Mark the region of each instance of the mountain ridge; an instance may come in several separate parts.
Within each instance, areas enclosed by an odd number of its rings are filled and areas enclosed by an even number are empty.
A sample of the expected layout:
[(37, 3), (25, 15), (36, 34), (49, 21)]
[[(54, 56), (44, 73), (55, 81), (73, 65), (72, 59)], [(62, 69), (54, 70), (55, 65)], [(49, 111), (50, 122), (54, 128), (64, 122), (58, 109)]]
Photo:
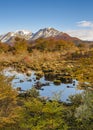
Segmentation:
[(53, 28), (44, 28), (39, 30), (35, 33), (31, 33), (33, 32), (25, 30), (20, 30), (13, 32), (9, 32), (3, 35), (0, 35), (0, 41), (6, 43), (11, 43), (15, 41), (15, 37), (23, 38), (27, 40), (28, 41), (33, 41), (39, 38), (47, 38), (51, 37), (56, 39), (71, 40), (81, 40), (79, 38), (73, 37), (72, 37), (68, 34), (57, 30)]

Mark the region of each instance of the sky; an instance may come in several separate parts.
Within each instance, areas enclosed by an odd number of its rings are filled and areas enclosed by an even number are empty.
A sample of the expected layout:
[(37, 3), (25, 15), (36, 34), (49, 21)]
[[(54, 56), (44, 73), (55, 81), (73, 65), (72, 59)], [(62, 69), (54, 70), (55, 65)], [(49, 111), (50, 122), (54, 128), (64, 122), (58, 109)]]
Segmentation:
[(12, 31), (21, 30), (28, 30), (34, 32), (38, 31), (39, 29), (48, 27), (52, 27), (60, 31), (65, 32), (66, 32), (72, 36), (76, 36), (84, 40), (93, 40), (93, 0), (0, 0), (0, 34), (1, 34)]

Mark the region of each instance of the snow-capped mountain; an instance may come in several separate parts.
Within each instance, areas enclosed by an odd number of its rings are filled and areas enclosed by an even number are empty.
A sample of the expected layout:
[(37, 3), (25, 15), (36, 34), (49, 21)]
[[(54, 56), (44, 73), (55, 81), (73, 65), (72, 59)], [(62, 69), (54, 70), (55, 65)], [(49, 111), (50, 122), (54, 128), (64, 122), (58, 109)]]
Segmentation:
[(8, 32), (8, 33), (0, 36), (1, 43), (2, 42), (6, 42), (10, 41), (10, 40), (14, 35), (14, 33), (12, 32)]
[(1, 43), (2, 42), (9, 43), (13, 43), (15, 41), (15, 37), (18, 37), (23, 38), (29, 41), (35, 40), (39, 38), (45, 38), (54, 37), (58, 39), (69, 40), (73, 40), (73, 37), (72, 37), (65, 33), (59, 31), (53, 28), (43, 28), (45, 29), (41, 29), (35, 33), (31, 33), (33, 32), (23, 30), (14, 32), (9, 32), (5, 34), (0, 36)]
[(39, 38), (49, 38), (49, 37), (57, 39), (68, 40), (80, 40), (78, 38), (72, 37), (69, 35), (65, 33), (59, 31), (53, 28), (43, 28), (45, 29), (40, 29), (39, 31), (34, 34), (33, 35), (29, 40), (29, 41), (38, 39)]
[(14, 41), (16, 36), (17, 37), (23, 38), (27, 40), (29, 40), (33, 35), (33, 33), (29, 31), (21, 30), (23, 31), (10, 32), (7, 33), (0, 36), (0, 41), (6, 43), (10, 43)]
[(54, 37), (60, 34), (61, 32), (53, 28), (43, 28), (45, 29), (41, 29), (33, 35), (33, 37), (29, 40), (35, 40), (39, 38), (43, 38)]

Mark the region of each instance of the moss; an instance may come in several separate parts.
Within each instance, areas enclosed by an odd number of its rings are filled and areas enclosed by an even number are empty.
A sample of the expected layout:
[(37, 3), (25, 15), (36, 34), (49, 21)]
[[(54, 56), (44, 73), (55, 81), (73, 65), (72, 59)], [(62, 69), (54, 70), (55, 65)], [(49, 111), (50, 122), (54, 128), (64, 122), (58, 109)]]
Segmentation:
[(61, 80), (55, 80), (52, 82), (56, 85), (60, 85), (61, 84)]
[(27, 71), (26, 74), (27, 76), (31, 76), (31, 71)]
[(48, 72), (44, 74), (46, 80), (53, 81), (55, 78), (55, 73), (53, 72)]
[(41, 77), (40, 76), (36, 76), (36, 80), (40, 80)]
[(43, 77), (43, 75), (44, 75), (42, 71), (37, 71), (35, 74), (36, 76)]

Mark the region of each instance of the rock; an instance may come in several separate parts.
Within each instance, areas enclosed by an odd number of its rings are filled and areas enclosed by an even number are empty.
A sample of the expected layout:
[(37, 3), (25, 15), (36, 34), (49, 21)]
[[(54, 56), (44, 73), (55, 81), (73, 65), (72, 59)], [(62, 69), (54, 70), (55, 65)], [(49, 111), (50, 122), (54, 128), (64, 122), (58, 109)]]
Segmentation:
[(26, 80), (29, 82), (30, 82), (33, 80), (31, 79)]
[(34, 87), (37, 89), (41, 89), (42, 85), (39, 81), (37, 82), (36, 83)]
[(70, 88), (70, 86), (67, 86), (67, 88)]
[(67, 88), (73, 88), (73, 86), (67, 86)]
[(49, 82), (45, 82), (47, 83), (42, 83), (42, 86), (49, 86), (50, 85)]
[(24, 80), (20, 80), (20, 83), (24, 82)]
[(17, 87), (16, 89), (17, 91), (21, 91), (22, 90), (21, 87)]

